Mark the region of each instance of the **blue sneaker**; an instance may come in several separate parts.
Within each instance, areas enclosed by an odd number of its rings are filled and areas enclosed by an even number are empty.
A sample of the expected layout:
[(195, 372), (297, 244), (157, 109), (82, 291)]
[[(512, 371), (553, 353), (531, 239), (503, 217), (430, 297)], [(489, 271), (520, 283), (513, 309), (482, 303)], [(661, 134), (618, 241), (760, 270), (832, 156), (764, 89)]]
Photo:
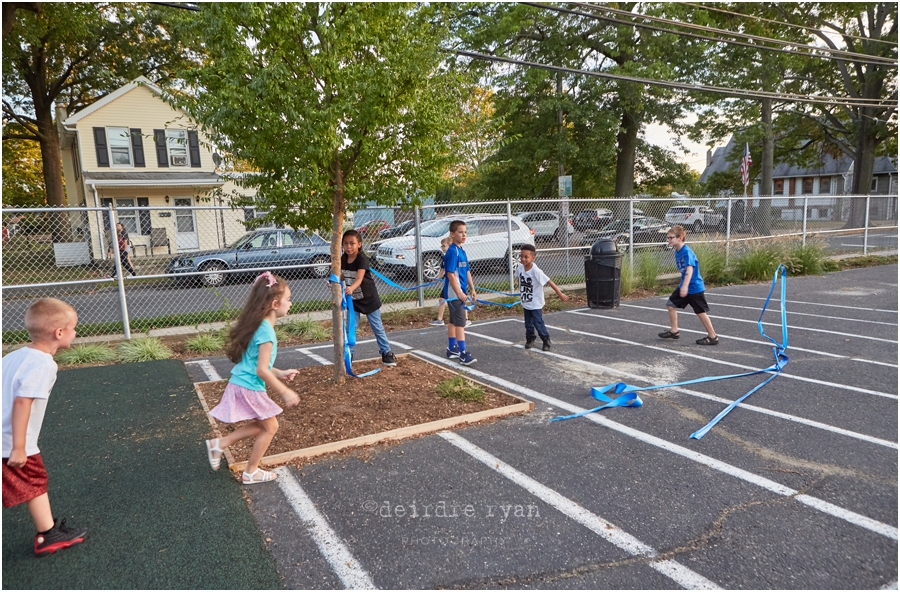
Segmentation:
[(459, 353), (459, 363), (466, 366), (470, 365), (477, 361), (468, 351), (464, 351)]
[(460, 351), (459, 351), (458, 347), (453, 347), (455, 348), (451, 349), (448, 347), (446, 351), (446, 356), (448, 359), (459, 358), (460, 356)]

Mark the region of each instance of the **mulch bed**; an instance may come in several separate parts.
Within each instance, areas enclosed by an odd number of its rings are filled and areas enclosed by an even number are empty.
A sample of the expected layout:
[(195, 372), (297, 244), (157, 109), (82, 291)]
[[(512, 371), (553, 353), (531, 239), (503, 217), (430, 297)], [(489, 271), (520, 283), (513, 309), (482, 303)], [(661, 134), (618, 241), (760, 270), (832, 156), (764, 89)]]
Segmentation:
[[(412, 356), (401, 356), (396, 367), (387, 367), (374, 375), (360, 379), (348, 378), (343, 386), (332, 383), (333, 366), (318, 366), (303, 368), (294, 380), (284, 382), (301, 396), (297, 407), (287, 408), (278, 417), (280, 427), (266, 453), (269, 456), (400, 428), (515, 404), (523, 401), (485, 387), (485, 403), (465, 402), (441, 397), (435, 388), (439, 384), (455, 374)], [(210, 409), (220, 402), (227, 380), (198, 384), (199, 388)], [(254, 439), (248, 439), (229, 448), (237, 462), (247, 461)], [(381, 365), (379, 360), (354, 362), (354, 372), (362, 373)], [(215, 421), (223, 436), (243, 424), (227, 424)], [(269, 393), (273, 400), (283, 406), (280, 398)]]

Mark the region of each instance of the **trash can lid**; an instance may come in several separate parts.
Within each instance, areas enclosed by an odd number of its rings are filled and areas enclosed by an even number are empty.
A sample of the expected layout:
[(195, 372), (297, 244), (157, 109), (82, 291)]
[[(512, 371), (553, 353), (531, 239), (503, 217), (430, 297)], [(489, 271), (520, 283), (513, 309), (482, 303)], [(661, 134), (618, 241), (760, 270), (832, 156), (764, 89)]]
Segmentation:
[(609, 238), (597, 240), (592, 246), (591, 251), (591, 257), (609, 255), (617, 253), (618, 251), (616, 243), (613, 239)]

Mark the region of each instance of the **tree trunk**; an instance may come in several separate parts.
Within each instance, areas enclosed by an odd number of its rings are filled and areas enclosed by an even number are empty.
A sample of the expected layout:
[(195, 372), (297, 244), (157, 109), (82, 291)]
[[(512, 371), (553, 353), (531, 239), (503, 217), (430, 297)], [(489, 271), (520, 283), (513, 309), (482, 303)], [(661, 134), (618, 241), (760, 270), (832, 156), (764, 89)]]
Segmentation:
[[(40, 108), (35, 104), (39, 143), (43, 164), (43, 171), (48, 207), (66, 207), (66, 198), (63, 184), (61, 156), (59, 137), (52, 116), (50, 107)], [(71, 242), (72, 236), (68, 213), (52, 214), (50, 222), (53, 243), (66, 242)]]
[[(761, 120), (763, 128), (763, 142), (761, 160), (761, 173), (760, 196), (771, 195), (773, 186), (774, 152), (774, 136), (772, 122), (772, 99), (761, 99)], [(771, 234), (771, 200), (760, 200), (757, 214), (754, 218), (754, 229), (760, 234), (766, 236)]]
[[(341, 240), (343, 225), (344, 199), (343, 194), (343, 174), (338, 154), (336, 153), (334, 158), (333, 173), (332, 179), (334, 184), (332, 220), (331, 255), (331, 274), (341, 278)], [(343, 384), (346, 379), (346, 373), (343, 362), (344, 349), (342, 315), (342, 307), (343, 296), (341, 284), (337, 283), (331, 283), (332, 299), (332, 311), (334, 354), (334, 372), (333, 379), (336, 384)]]
[[(634, 168), (638, 134), (640, 127), (640, 115), (625, 107), (623, 111), (621, 124), (617, 138), (617, 152), (615, 198), (629, 198), (633, 196), (634, 190)], [(627, 217), (627, 207), (619, 202), (616, 206), (615, 217)]]
[[(870, 191), (875, 159), (875, 153), (877, 142), (867, 123), (870, 116), (867, 108), (860, 108), (860, 120), (856, 151), (853, 168), (852, 195), (868, 195)], [(865, 213), (866, 200), (859, 198), (851, 199), (850, 215), (844, 228), (862, 228), (865, 224)]]

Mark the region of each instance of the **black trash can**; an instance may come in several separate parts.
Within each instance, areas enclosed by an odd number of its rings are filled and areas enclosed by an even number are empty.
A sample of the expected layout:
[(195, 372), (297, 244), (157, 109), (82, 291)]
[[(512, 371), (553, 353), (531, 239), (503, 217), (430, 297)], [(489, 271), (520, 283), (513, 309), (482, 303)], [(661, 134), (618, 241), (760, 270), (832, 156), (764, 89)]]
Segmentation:
[(590, 254), (585, 257), (585, 272), (588, 307), (593, 308), (614, 308), (619, 306), (621, 282), (621, 265), (623, 254), (618, 252), (614, 239), (600, 239), (592, 245)]

